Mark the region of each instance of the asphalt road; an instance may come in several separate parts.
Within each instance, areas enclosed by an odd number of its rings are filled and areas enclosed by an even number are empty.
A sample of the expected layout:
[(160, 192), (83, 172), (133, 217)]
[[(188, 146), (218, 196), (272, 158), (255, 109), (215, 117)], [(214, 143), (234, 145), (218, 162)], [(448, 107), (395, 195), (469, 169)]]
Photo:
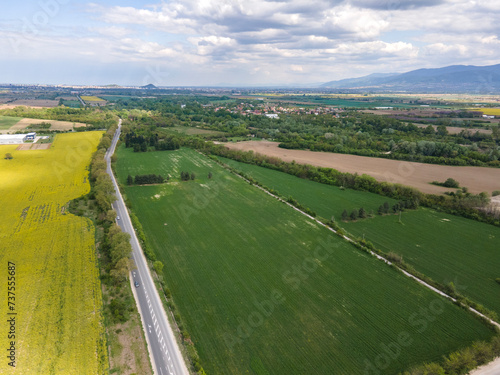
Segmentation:
[(113, 138), (111, 146), (105, 156), (107, 164), (107, 173), (111, 176), (116, 192), (117, 200), (113, 203), (113, 207), (117, 213), (117, 222), (123, 231), (131, 235), (132, 257), (137, 267), (131, 274), (131, 283), (139, 282), (139, 287), (132, 287), (142, 321), (155, 374), (160, 375), (189, 375), (188, 371), (179, 349), (173, 332), (166, 315), (147, 265), (146, 261), (133, 227), (115, 178), (112, 172), (110, 157), (114, 152), (121, 130), (121, 119), (118, 128)]

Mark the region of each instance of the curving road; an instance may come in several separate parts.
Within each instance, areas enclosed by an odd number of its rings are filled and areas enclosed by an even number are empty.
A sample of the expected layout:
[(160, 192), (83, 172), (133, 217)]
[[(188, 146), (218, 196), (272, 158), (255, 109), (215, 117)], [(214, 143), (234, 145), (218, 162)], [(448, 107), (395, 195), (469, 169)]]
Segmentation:
[(137, 267), (131, 274), (131, 283), (139, 282), (139, 287), (132, 287), (138, 308), (140, 313), (154, 371), (156, 375), (190, 375), (183, 359), (173, 332), (166, 315), (148, 267), (147, 263), (132, 225), (130, 218), (111, 168), (111, 156), (114, 152), (121, 132), (121, 120), (120, 118), (112, 143), (105, 156), (107, 164), (107, 172), (110, 176), (115, 188), (117, 199), (112, 205), (117, 213), (117, 222), (124, 232), (129, 233), (131, 237), (130, 242), (132, 246), (132, 257)]

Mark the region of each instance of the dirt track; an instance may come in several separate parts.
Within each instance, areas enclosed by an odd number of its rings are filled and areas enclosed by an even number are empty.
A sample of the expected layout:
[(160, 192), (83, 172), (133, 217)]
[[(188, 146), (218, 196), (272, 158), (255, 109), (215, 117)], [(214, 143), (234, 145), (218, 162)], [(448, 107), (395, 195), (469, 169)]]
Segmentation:
[(428, 184), (432, 181), (444, 181), (448, 178), (453, 178), (459, 182), (461, 186), (468, 187), (470, 192), (475, 193), (486, 192), (490, 195), (493, 190), (500, 190), (500, 168), (470, 167), (459, 167), (428, 164), (342, 154), (296, 150), (280, 149), (277, 142), (261, 141), (247, 141), (235, 143), (224, 143), (228, 148), (248, 151), (249, 150), (266, 155), (278, 157), (285, 161), (290, 162), (294, 160), (298, 163), (333, 168), (343, 172), (357, 173), (370, 175), (380, 181), (392, 182), (415, 187), (423, 192), (438, 194), (451, 190), (446, 188)]

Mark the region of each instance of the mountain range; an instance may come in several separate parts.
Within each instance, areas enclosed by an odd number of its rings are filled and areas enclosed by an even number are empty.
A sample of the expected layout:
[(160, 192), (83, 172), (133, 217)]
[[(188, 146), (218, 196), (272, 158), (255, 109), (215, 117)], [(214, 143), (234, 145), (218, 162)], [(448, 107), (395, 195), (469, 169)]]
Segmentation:
[(373, 74), (358, 78), (346, 79), (324, 83), (321, 87), (339, 89), (359, 89), (375, 91), (427, 92), (452, 93), (476, 93), (480, 94), (495, 93), (500, 93), (500, 64), (488, 66), (456, 65), (432, 69), (420, 69), (402, 73)]

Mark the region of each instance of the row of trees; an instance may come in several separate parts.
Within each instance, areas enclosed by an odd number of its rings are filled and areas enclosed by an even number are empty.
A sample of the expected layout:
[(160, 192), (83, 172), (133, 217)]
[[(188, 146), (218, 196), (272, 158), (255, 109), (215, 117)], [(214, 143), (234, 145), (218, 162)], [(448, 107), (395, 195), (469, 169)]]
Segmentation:
[(164, 183), (168, 178), (168, 176), (166, 180), (163, 176), (154, 174), (149, 174), (145, 175), (135, 175), (137, 176), (133, 177), (130, 175), (128, 175), (127, 180), (127, 184), (130, 185), (134, 185), (159, 184)]
[(419, 205), (480, 221), (487, 222), (500, 227), (500, 219), (488, 214), (483, 208), (489, 204), (489, 199), (487, 193), (482, 193), (475, 195), (468, 192), (448, 196), (442, 195), (425, 194), (411, 187), (385, 182), (380, 182), (368, 175), (361, 175), (341, 172), (335, 169), (318, 167), (293, 162), (287, 163), (278, 158), (237, 150), (230, 150), (225, 147), (207, 142), (200, 142), (192, 141), (192, 146), (208, 153), (232, 159), (249, 164), (253, 164), (287, 173), (302, 178), (326, 184), (359, 190), (372, 192), (405, 202), (411, 206)]
[(365, 209), (362, 207), (358, 210), (355, 209), (351, 212), (350, 216), (345, 208), (341, 216), (342, 221), (350, 221), (348, 220), (356, 221), (359, 217), (359, 219), (363, 219), (374, 216), (373, 215), (373, 213), (368, 214)]
[[(384, 202), (384, 204), (380, 205), (377, 211), (378, 215), (393, 214), (404, 211), (406, 209), (417, 209), (419, 205), (417, 200), (411, 199), (406, 199), (396, 203), (391, 206), (388, 202)], [(342, 221), (355, 221), (358, 219), (363, 219), (375, 216), (372, 210), (369, 214), (362, 206), (359, 210), (354, 209), (350, 214), (348, 212), (345, 208), (341, 216)]]
[(116, 218), (116, 213), (112, 208), (111, 204), (116, 199), (114, 186), (110, 177), (106, 171), (106, 162), (104, 158), (106, 150), (111, 144), (111, 140), (116, 129), (116, 125), (110, 128), (103, 136), (98, 146), (98, 151), (93, 155), (90, 168), (91, 195), (96, 201), (99, 213), (98, 217), (105, 231), (105, 240), (102, 248), (109, 259), (107, 270), (116, 283), (126, 281), (131, 265), (129, 260), (132, 249), (129, 241), (130, 235), (122, 232), (119, 226), (114, 223)]
[(181, 171), (180, 177), (181, 181), (183, 181), (194, 180), (195, 178), (196, 177), (194, 172), (188, 173), (190, 172), (185, 171)]
[(160, 135), (156, 132), (152, 132), (145, 129), (139, 130), (132, 130), (128, 131), (125, 128), (124, 132), (125, 134), (124, 139), (126, 148), (133, 148), (134, 152), (145, 152), (149, 149), (158, 150), (175, 150), (180, 148), (181, 142), (179, 138), (171, 135), (160, 138)]

